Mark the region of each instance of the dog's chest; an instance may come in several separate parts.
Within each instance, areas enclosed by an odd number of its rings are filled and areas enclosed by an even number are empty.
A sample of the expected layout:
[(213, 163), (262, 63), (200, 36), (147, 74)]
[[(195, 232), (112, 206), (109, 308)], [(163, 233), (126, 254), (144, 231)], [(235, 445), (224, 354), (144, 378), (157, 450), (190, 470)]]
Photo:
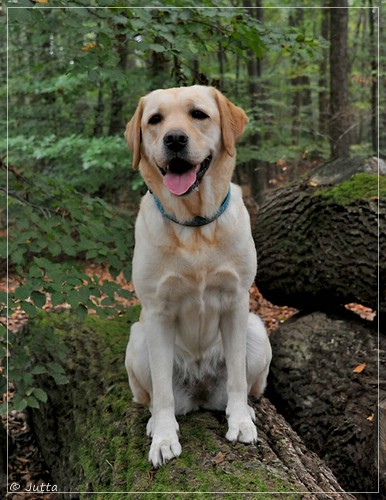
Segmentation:
[(134, 254), (133, 273), (135, 288), (144, 307), (157, 310), (157, 314), (166, 315), (169, 319), (187, 318), (193, 321), (208, 315), (217, 316), (237, 304), (241, 293), (247, 292), (254, 278), (256, 267), (256, 255), (252, 238), (246, 238), (244, 234), (238, 234), (232, 235), (202, 238), (193, 245), (189, 239), (185, 245), (170, 246), (171, 239), (159, 237), (157, 246), (148, 246), (143, 239), (138, 238)]
[(240, 280), (238, 274), (233, 270), (222, 266), (196, 267), (185, 263), (181, 268), (179, 273), (166, 271), (159, 283), (157, 289), (157, 298), (163, 305), (164, 310), (170, 315), (180, 317), (192, 312), (196, 317), (210, 314), (219, 313), (229, 308), (239, 291), (240, 287)]
[(236, 302), (240, 288), (240, 280), (237, 274), (232, 270), (221, 267), (186, 270), (179, 275), (166, 273), (160, 282), (157, 291), (157, 302), (162, 309), (162, 313), (176, 329), (176, 343), (194, 359), (201, 359), (206, 351), (220, 342), (220, 331), (219, 326), (222, 313), (230, 308)]

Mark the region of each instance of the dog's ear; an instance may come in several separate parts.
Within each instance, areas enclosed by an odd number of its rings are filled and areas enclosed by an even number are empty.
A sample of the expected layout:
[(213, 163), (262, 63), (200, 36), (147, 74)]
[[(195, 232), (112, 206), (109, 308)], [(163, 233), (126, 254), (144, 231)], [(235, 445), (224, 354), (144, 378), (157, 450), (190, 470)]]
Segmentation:
[(230, 156), (234, 156), (236, 151), (235, 148), (235, 143), (240, 139), (249, 120), (245, 112), (239, 107), (235, 105), (230, 101), (220, 92), (216, 89), (212, 87), (211, 90), (216, 100), (220, 114), (222, 135), (224, 146), (227, 152)]
[(133, 153), (133, 165), (134, 169), (137, 169), (140, 161), (141, 155), (140, 149), (141, 143), (141, 122), (144, 104), (142, 97), (139, 102), (138, 106), (133, 116), (127, 125), (125, 133), (125, 137), (127, 141), (129, 147)]

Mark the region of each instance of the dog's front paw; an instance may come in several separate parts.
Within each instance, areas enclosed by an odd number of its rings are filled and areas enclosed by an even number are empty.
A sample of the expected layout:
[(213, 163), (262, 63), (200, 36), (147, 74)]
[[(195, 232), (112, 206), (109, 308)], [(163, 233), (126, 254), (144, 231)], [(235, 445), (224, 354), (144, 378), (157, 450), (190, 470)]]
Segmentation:
[(181, 453), (181, 446), (179, 442), (177, 434), (173, 436), (166, 436), (163, 434), (158, 437), (156, 433), (153, 438), (149, 454), (149, 460), (153, 465), (156, 469), (157, 468), (165, 464), (172, 459), (178, 457)]
[(153, 415), (149, 420), (147, 426), (147, 434), (152, 437), (152, 442), (149, 454), (149, 460), (155, 468), (157, 468), (165, 464), (172, 459), (179, 456), (181, 453), (181, 448), (178, 437), (179, 426), (173, 414), (170, 414), (161, 412), (156, 416)]
[(257, 442), (257, 431), (254, 423), (255, 417), (254, 411), (251, 407), (247, 406), (242, 409), (240, 408), (236, 411), (228, 413), (228, 431), (226, 435), (227, 439), (232, 442), (239, 441), (243, 443), (253, 443)]

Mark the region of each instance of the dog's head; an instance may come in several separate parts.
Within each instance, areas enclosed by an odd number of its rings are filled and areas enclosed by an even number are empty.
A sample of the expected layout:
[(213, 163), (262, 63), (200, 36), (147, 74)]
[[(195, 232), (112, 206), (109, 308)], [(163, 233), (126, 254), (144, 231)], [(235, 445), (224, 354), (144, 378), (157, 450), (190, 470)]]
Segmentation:
[(214, 88), (201, 86), (186, 87), (156, 90), (141, 99), (134, 115), (127, 126), (125, 134), (128, 144), (133, 152), (133, 168), (140, 166), (141, 172), (149, 188), (157, 192), (160, 184), (174, 196), (188, 195), (197, 188), (207, 175), (213, 177), (217, 168), (230, 170), (228, 177), (232, 174), (235, 161), (235, 144), (241, 136), (248, 121), (244, 111), (230, 102), (224, 95)]

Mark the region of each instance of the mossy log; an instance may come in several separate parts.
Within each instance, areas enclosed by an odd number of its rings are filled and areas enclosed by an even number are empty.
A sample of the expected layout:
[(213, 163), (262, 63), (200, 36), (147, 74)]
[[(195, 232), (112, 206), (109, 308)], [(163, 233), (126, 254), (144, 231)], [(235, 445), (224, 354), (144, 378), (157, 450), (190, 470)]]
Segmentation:
[[(123, 361), (130, 324), (137, 316), (139, 310), (134, 308), (128, 316), (103, 321), (95, 317), (88, 317), (84, 324), (76, 324), (74, 318), (61, 314), (47, 315), (29, 324), (29, 333), (39, 335), (43, 329), (52, 328), (61, 335), (70, 350), (66, 370), (71, 383), (57, 387), (49, 377), (40, 378), (40, 385), (48, 394), (48, 402), (38, 410), (32, 410), (31, 419), (41, 450), (59, 491), (66, 492), (65, 498), (83, 498), (88, 495), (77, 492), (100, 492), (97, 498), (121, 499), (125, 497), (124, 492), (142, 492), (129, 498), (156, 498), (149, 493), (158, 492), (157, 498), (208, 498), (210, 492), (218, 492), (209, 498), (223, 498), (221, 492), (238, 492), (233, 498), (251, 498), (246, 492), (267, 492), (258, 498), (279, 498), (279, 492), (287, 492), (286, 498), (301, 500), (303, 491), (312, 493), (306, 497), (312, 499), (321, 498), (347, 499), (353, 497), (343, 492), (332, 473), (314, 453), (310, 452), (269, 401), (264, 398), (255, 405), (259, 438), (258, 445), (230, 444), (225, 438), (227, 423), (223, 413), (205, 411), (193, 413), (179, 418), (183, 455), (155, 471), (147, 460), (149, 441), (145, 434), (146, 423), (149, 416), (148, 410), (132, 403)], [(55, 360), (55, 352), (45, 352), (42, 345), (42, 355)], [(321, 496), (312, 492), (324, 492)]]
[[(386, 314), (386, 177), (380, 176), (381, 196), (378, 200), (378, 177), (373, 174), (360, 173), (334, 186), (322, 184), (320, 175), (315, 175), (306, 181), (276, 190), (268, 195), (257, 216), (254, 232), (258, 261), (256, 283), (265, 298), (278, 305), (292, 306), (298, 309), (327, 309), (334, 305), (355, 302), (377, 310), (379, 297), (379, 309), (382, 314)], [(378, 248), (378, 206), (379, 210), (379, 253)], [(378, 270), (379, 274), (380, 294), (378, 294)], [(337, 181), (334, 176), (326, 180)]]
[[(322, 457), (332, 470), (347, 492), (378, 492), (378, 427), (376, 419), (378, 411), (378, 337), (376, 327), (372, 322), (362, 320), (343, 308), (340, 313), (328, 314), (317, 312), (308, 314), (298, 313), (271, 334), (273, 357), (268, 386), (268, 395), (279, 410), (303, 439), (308, 447)], [(380, 334), (381, 354), (380, 395), (386, 398), (386, 337)]]

